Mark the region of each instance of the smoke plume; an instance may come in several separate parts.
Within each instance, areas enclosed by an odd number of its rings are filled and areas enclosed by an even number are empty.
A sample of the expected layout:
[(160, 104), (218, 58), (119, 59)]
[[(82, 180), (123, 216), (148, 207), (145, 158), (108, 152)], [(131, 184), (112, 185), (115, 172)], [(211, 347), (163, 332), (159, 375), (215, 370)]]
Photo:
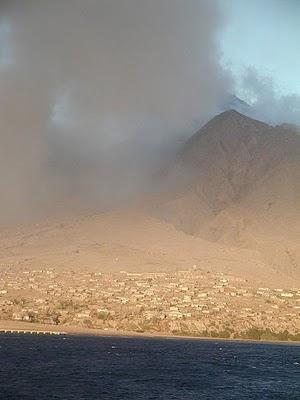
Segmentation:
[(251, 105), (247, 113), (252, 117), (274, 125), (278, 124), (287, 123), (298, 125), (300, 126), (300, 96), (296, 94), (282, 95), (276, 89), (276, 85), (270, 76), (261, 76), (255, 68), (247, 68), (242, 80), (242, 86), (245, 98), (248, 100)]
[(0, 162), (1, 202), (0, 219), (27, 217), (51, 210), (55, 206), (66, 204), (66, 199), (78, 199), (83, 207), (101, 203), (103, 198), (109, 199), (135, 190), (149, 172), (150, 166), (160, 159), (159, 149), (173, 138), (191, 133), (199, 123), (212, 114), (227, 85), (227, 79), (218, 62), (219, 57), (216, 36), (222, 26), (222, 18), (216, 1), (209, 0), (53, 0), (49, 1), (31, 0), (9, 0), (0, 3)]

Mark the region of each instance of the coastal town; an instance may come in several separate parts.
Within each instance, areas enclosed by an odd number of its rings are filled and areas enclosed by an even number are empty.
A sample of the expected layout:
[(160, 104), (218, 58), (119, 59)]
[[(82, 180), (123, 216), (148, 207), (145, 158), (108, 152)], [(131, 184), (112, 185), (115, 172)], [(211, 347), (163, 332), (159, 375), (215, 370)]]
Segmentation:
[(121, 333), (126, 332), (204, 337), (237, 338), (271, 340), (300, 340), (300, 288), (285, 288), (253, 287), (244, 279), (221, 273), (205, 272), (194, 266), (187, 270), (179, 270), (175, 272), (161, 272), (135, 273), (123, 271), (113, 274), (98, 272), (60, 271), (48, 266), (39, 270), (28, 270), (12, 268), (8, 265), (1, 268), (0, 277), (0, 320), (52, 325), (63, 327), (72, 326), (90, 328), (106, 331), (113, 330)]

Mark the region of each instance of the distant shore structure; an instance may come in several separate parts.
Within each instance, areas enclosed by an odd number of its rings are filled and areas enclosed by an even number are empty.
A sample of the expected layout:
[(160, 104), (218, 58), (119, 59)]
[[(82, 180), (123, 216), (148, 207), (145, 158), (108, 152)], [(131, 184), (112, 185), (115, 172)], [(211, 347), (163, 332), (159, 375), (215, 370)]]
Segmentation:
[(54, 331), (49, 331), (35, 330), (17, 329), (0, 329), (0, 335), (1, 333), (8, 334), (6, 333), (15, 334), (27, 334), (54, 335), (67, 335), (67, 333), (66, 332)]

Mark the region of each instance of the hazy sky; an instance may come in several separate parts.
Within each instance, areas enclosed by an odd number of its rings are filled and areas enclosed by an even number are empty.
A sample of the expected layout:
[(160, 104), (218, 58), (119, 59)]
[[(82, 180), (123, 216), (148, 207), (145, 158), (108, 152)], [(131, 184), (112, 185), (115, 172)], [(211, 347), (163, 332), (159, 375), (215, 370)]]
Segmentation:
[[(273, 82), (275, 91), (280, 95), (300, 94), (300, 0), (218, 0), (225, 17), (225, 21), (218, 33), (220, 42), (221, 56), (221, 64), (231, 71), (234, 77), (236, 94), (242, 97), (247, 97), (242, 82), (248, 68), (255, 69), (260, 76), (270, 78)], [(6, 69), (12, 66), (14, 62), (14, 44), (12, 40), (13, 29), (10, 18), (6, 15), (0, 15), (0, 70)], [(65, 97), (62, 101), (66, 101)]]
[(260, 75), (272, 78), (278, 94), (288, 95), (294, 93), (300, 95), (300, 0), (220, 0), (221, 5), (225, 12), (227, 25), (221, 35), (221, 46), (223, 54), (222, 63), (230, 69), (237, 80), (238, 95), (243, 95), (243, 91), (239, 85), (240, 80), (248, 67), (254, 68)]

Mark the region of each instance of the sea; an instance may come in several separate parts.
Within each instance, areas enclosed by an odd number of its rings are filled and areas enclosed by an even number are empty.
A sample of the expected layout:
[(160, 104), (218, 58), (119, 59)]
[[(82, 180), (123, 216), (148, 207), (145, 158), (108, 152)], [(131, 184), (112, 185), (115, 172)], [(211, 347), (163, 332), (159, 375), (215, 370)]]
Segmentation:
[(240, 400), (245, 399), (262, 400), (266, 399), (279, 400), (300, 400), (300, 345), (204, 340), (144, 338), (65, 336), (53, 336), (25, 334), (0, 334), (0, 400), (44, 400), (48, 399), (65, 400), (144, 400), (157, 399), (168, 400), (175, 399), (194, 400), (205, 399)]

